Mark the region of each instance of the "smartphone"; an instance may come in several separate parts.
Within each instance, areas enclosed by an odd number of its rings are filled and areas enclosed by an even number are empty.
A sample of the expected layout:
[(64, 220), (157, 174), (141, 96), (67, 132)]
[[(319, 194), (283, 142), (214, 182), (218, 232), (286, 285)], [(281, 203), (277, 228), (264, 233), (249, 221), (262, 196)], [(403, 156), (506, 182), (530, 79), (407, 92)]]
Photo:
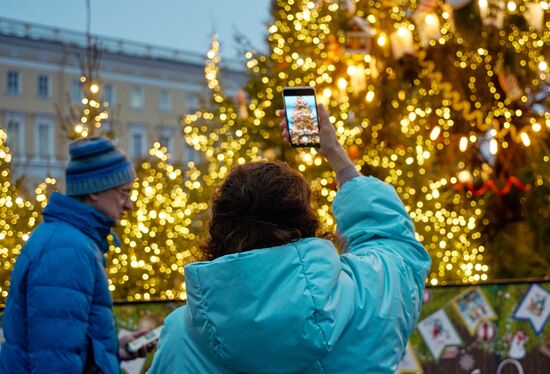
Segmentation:
[(294, 147), (320, 147), (319, 125), (318, 121), (316, 97), (314, 88), (305, 86), (307, 87), (285, 87), (283, 91), (283, 96), (286, 114), (290, 144)]
[(128, 351), (133, 353), (138, 351), (141, 348), (147, 345), (157, 341), (160, 337), (161, 332), (164, 325), (161, 325), (142, 336), (133, 340), (127, 344), (126, 348)]

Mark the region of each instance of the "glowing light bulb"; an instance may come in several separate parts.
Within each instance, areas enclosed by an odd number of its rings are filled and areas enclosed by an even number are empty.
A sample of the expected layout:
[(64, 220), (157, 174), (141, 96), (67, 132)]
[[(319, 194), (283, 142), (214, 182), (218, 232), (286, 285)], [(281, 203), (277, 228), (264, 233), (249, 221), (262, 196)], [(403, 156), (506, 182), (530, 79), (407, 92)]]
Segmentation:
[(372, 102), (375, 96), (375, 95), (374, 91), (368, 91), (365, 98), (368, 103)]
[(527, 133), (523, 132), (521, 134), (521, 139), (523, 143), (526, 147), (529, 147), (531, 143), (530, 139)]
[(457, 175), (458, 180), (462, 183), (469, 183), (473, 182), (473, 177), (469, 170), (461, 170)]
[(90, 87), (90, 91), (93, 93), (98, 93), (99, 89), (99, 86), (96, 84), (92, 84)]
[(323, 91), (323, 96), (328, 99), (331, 97), (332, 93), (331, 89), (329, 88), (325, 88)]
[(490, 140), (489, 146), (489, 150), (492, 155), (496, 155), (498, 151), (498, 144), (497, 140), (493, 138), (493, 139)]
[(514, 12), (517, 8), (517, 4), (515, 2), (511, 1), (509, 3), (508, 1), (507, 7), (510, 12)]
[(400, 27), (397, 31), (398, 36), (402, 38), (406, 37), (408, 33), (406, 28), (404, 27)]
[(378, 38), (377, 40), (377, 44), (381, 47), (384, 47), (387, 43), (388, 39), (386, 34), (385, 33), (381, 33)]
[(459, 148), (461, 152), (465, 152), (467, 149), (468, 145), (468, 141), (467, 137), (464, 136), (460, 138)]
[(437, 127), (434, 127), (430, 134), (430, 139), (433, 141), (435, 141), (439, 136), (441, 132), (441, 128), (439, 126), (435, 126)]
[(337, 84), (338, 88), (342, 90), (346, 89), (347, 85), (347, 81), (343, 78), (339, 78), (337, 82)]
[(425, 18), (425, 23), (430, 26), (435, 24), (437, 20), (436, 17), (432, 14), (427, 14)]
[(544, 71), (546, 71), (548, 68), (548, 63), (547, 65), (546, 61), (541, 61), (538, 65), (539, 70)]

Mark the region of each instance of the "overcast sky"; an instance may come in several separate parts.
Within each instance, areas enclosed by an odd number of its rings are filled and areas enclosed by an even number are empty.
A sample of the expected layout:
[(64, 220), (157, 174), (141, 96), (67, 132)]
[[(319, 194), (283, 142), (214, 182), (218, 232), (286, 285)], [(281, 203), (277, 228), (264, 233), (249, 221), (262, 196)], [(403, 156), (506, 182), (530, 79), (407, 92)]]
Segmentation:
[[(262, 51), (266, 50), (265, 42), (267, 31), (266, 25), (270, 17), (270, 0), (91, 0), (91, 33), (191, 51), (205, 54), (209, 48), (210, 36), (215, 30), (221, 42), (221, 55), (227, 57), (237, 57), (234, 36), (237, 31), (246, 35), (254, 48)], [(86, 0), (0, 0), (0, 17), (25, 21), (86, 32)]]

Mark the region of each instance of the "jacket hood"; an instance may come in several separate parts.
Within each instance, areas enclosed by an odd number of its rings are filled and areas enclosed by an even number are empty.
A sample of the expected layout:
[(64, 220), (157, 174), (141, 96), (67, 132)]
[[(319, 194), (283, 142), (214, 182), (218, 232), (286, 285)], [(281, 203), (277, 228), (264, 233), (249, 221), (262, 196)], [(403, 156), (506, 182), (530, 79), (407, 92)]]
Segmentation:
[(318, 361), (331, 350), (354, 313), (353, 284), (349, 274), (343, 272), (338, 253), (331, 242), (316, 238), (309, 238), (281, 246), (228, 255), (209, 262), (200, 262), (189, 265), (185, 268), (188, 316), (185, 324), (191, 336), (210, 348), (223, 365), (232, 370), (259, 373), (292, 372), (303, 370)]
[(62, 221), (69, 224), (93, 239), (103, 253), (107, 253), (109, 246), (107, 237), (111, 232), (111, 228), (115, 225), (114, 221), (91, 206), (76, 199), (54, 192), (51, 196), (49, 201), (42, 214), (46, 223), (47, 222)]

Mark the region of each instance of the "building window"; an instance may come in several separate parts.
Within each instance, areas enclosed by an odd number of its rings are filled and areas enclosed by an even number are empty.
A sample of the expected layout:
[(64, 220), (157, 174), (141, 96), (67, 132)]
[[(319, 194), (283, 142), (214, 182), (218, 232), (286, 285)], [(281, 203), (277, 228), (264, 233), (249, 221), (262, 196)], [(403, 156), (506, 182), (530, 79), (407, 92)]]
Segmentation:
[(54, 144), (53, 123), (50, 119), (46, 119), (42, 118), (37, 120), (36, 133), (35, 143), (36, 145), (36, 155), (38, 159), (43, 160), (51, 160), (54, 156)]
[(130, 106), (133, 109), (143, 109), (145, 104), (144, 89), (141, 87), (135, 87), (131, 89)]
[(114, 86), (110, 84), (105, 84), (103, 88), (103, 101), (105, 101), (112, 105), (116, 104), (116, 99)]
[(18, 116), (8, 116), (6, 119), (6, 136), (7, 134), (6, 144), (9, 148), (12, 154), (16, 156), (24, 156), (24, 143), (25, 139), (24, 132), (24, 123), (22, 118)]
[(130, 154), (133, 160), (140, 160), (145, 158), (146, 154), (147, 134), (145, 126), (136, 126), (131, 129), (130, 134)]
[(193, 93), (190, 93), (186, 95), (186, 107), (188, 112), (191, 113), (197, 111), (199, 108), (199, 99), (197, 94)]
[(198, 164), (200, 160), (200, 153), (192, 147), (188, 145), (184, 145), (184, 153), (183, 155), (185, 164), (186, 163), (193, 162), (193, 163)]
[(159, 111), (164, 112), (170, 112), (172, 109), (172, 96), (170, 91), (166, 90), (161, 90), (159, 93), (159, 98), (158, 107)]
[(71, 81), (71, 90), (70, 95), (72, 104), (73, 103), (80, 103), (84, 97), (84, 95), (81, 88), (82, 84), (79, 79), (75, 79)]
[(38, 97), (43, 98), (49, 98), (50, 96), (50, 92), (49, 77), (46, 75), (39, 75), (37, 79), (37, 91)]
[(159, 132), (158, 140), (161, 145), (161, 146), (166, 147), (166, 148), (169, 153), (173, 151), (174, 147), (173, 148), (174, 140), (174, 133), (173, 129), (169, 128), (161, 128)]
[(21, 94), (20, 79), (20, 73), (16, 71), (8, 71), (7, 74), (7, 94), (12, 95), (19, 95)]

